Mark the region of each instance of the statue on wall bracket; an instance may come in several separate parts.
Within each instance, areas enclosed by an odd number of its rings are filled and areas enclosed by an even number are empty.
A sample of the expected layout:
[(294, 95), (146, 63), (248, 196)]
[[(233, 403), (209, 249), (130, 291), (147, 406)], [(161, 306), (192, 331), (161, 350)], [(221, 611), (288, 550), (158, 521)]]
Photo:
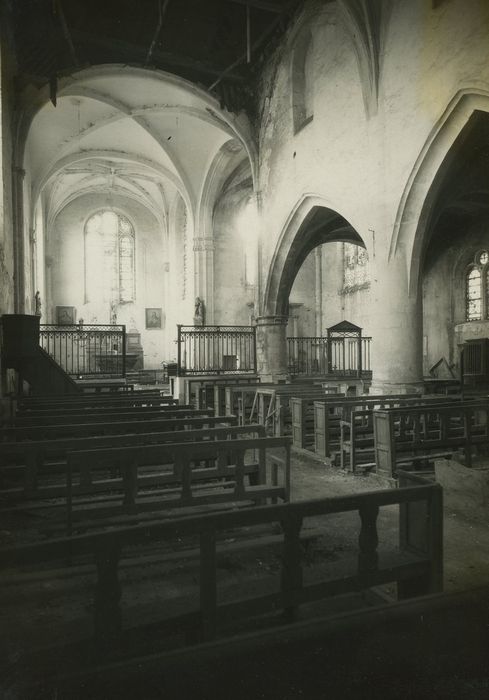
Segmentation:
[(35, 296), (35, 315), (41, 317), (42, 315), (42, 305), (40, 293), (39, 291), (36, 291)]
[(196, 297), (195, 301), (194, 318), (194, 326), (205, 326), (205, 314), (204, 301), (200, 297)]

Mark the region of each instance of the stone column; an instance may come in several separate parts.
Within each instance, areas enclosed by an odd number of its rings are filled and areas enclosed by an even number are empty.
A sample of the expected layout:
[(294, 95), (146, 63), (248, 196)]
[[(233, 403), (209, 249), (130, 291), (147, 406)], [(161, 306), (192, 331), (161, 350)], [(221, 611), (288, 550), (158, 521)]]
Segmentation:
[(422, 391), (422, 308), (420, 294), (408, 296), (407, 269), (404, 259), (396, 259), (383, 266), (373, 277), (371, 289), (372, 319), (372, 336), (371, 363), (373, 374), (371, 393), (406, 393)]
[(13, 215), (14, 219), (13, 224), (14, 235), (13, 239), (14, 243), (14, 304), (16, 313), (25, 313), (25, 252), (24, 217), (24, 192), (23, 190), (26, 171), (19, 167), (13, 167)]
[(318, 337), (322, 336), (322, 327), (323, 323), (322, 314), (322, 297), (323, 293), (322, 272), (322, 246), (320, 245), (316, 247), (314, 252), (315, 256), (315, 333)]
[(285, 381), (288, 377), (286, 331), (288, 318), (284, 316), (262, 316), (256, 318), (256, 337), (257, 371), (263, 382), (270, 382)]
[(195, 296), (204, 300), (206, 314), (205, 319), (206, 325), (212, 325), (214, 321), (214, 249), (215, 251), (214, 241), (210, 238), (205, 237), (201, 238), (194, 238), (194, 246), (193, 244), (195, 267)]

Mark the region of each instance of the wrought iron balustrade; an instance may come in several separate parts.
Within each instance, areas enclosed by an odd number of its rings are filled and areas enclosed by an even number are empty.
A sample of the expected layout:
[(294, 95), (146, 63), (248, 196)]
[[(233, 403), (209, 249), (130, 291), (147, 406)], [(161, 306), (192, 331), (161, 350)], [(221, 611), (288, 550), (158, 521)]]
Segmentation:
[(349, 375), (356, 374), (361, 376), (371, 371), (370, 357), (371, 343), (371, 337), (350, 338), (331, 338), (319, 336), (317, 337), (291, 337), (287, 339), (288, 361), (289, 372), (294, 375)]
[(229, 374), (252, 373), (256, 372), (256, 329), (251, 326), (190, 326), (178, 325), (177, 348), (177, 362), (179, 374)]
[(69, 325), (46, 324), (40, 326), (40, 345), (69, 375), (77, 377), (90, 377), (100, 375), (115, 377), (125, 377), (126, 371), (126, 331), (124, 325), (83, 325), (79, 324)]

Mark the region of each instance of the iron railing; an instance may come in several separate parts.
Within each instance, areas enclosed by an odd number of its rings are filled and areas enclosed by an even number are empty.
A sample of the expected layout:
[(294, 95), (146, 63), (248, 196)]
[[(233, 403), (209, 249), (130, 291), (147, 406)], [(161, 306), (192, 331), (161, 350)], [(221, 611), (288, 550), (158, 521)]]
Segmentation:
[(256, 328), (251, 326), (191, 326), (177, 325), (177, 358), (178, 374), (231, 374), (256, 373)]
[(288, 361), (288, 371), (294, 375), (353, 375), (362, 376), (371, 371), (370, 356), (372, 337), (347, 338), (307, 337), (291, 337), (287, 339)]
[(40, 345), (64, 370), (67, 374), (80, 378), (102, 375), (114, 377), (125, 377), (126, 371), (126, 330), (124, 325), (63, 325), (49, 324), (40, 326)]

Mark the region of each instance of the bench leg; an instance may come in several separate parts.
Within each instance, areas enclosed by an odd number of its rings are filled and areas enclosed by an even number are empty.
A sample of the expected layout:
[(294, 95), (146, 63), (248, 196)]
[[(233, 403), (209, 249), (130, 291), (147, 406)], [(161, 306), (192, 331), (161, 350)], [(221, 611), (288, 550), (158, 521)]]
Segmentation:
[(121, 630), (121, 612), (120, 608), (121, 588), (118, 579), (118, 567), (120, 556), (120, 543), (115, 539), (109, 538), (101, 541), (96, 553), (97, 581), (94, 608), (94, 630), (95, 644), (97, 651), (107, 653), (119, 637)]

